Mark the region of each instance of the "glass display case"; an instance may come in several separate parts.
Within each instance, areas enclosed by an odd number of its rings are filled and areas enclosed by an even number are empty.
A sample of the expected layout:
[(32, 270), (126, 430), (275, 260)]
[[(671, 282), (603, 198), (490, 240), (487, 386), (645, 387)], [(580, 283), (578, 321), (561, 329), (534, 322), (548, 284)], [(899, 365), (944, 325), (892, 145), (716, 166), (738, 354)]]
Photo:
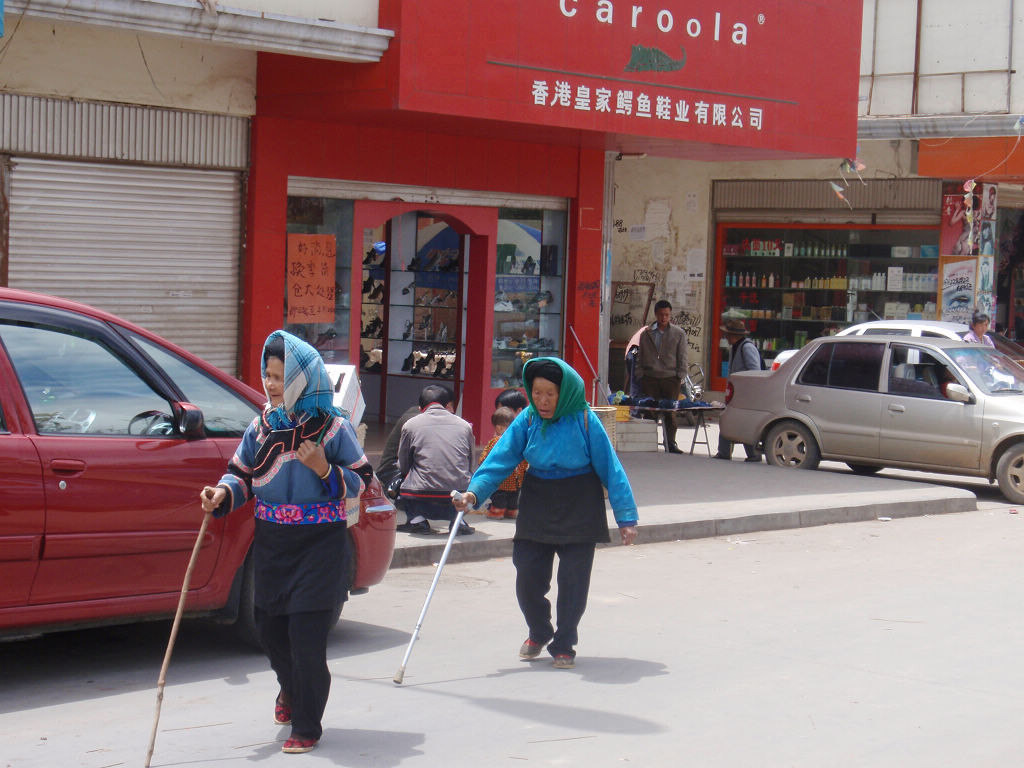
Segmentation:
[(287, 211), (288, 246), (286, 255), (285, 330), (305, 340), (319, 350), (326, 362), (346, 362), (350, 356), (348, 338), (351, 311), (350, 286), (352, 264), (351, 251), (354, 209), (352, 201), (313, 197), (289, 197)]
[(389, 313), (389, 345), (393, 351), (389, 356), (388, 374), (432, 377), (443, 379), (454, 379), (458, 366), (460, 254), (456, 248), (453, 253), (445, 256), (442, 264), (421, 263), (416, 258), (404, 270), (392, 264), (392, 296)]
[[(718, 312), (723, 321), (735, 317), (742, 318), (765, 359), (769, 361), (777, 351), (799, 347), (812, 338), (833, 333), (850, 324), (879, 319), (937, 319), (939, 229), (932, 227), (841, 227), (805, 225), (720, 225), (718, 236)], [(711, 369), (726, 375), (729, 344), (720, 336), (718, 364)]]
[(380, 374), (385, 360), (385, 340), (386, 304), (388, 293), (388, 244), (385, 234), (386, 227), (381, 227), (364, 234), (364, 246), (365, 252), (362, 256), (361, 312), (359, 368), (362, 373)]
[(499, 213), (495, 283), (494, 334), (492, 353), (491, 383), (494, 388), (522, 386), (522, 367), (531, 357), (560, 356), (563, 330), (564, 267), (566, 216), (564, 211), (501, 209)]

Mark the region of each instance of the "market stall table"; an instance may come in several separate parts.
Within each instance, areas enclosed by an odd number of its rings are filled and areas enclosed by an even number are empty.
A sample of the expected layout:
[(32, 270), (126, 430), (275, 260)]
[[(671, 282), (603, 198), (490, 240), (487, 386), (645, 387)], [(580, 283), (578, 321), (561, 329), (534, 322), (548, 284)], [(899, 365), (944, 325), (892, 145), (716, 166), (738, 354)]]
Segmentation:
[[(693, 406), (671, 409), (634, 406), (639, 413), (648, 413), (654, 416), (662, 430), (662, 444), (666, 451), (668, 450), (667, 440), (664, 428), (664, 416), (669, 413), (675, 414), (694, 413), (694, 431), (689, 454), (692, 455), (697, 444), (705, 445), (710, 457), (711, 451), (706, 424), (706, 415), (710, 412), (724, 410), (725, 406), (721, 404), (710, 404), (703, 406)], [(703, 432), (703, 440), (697, 439)]]

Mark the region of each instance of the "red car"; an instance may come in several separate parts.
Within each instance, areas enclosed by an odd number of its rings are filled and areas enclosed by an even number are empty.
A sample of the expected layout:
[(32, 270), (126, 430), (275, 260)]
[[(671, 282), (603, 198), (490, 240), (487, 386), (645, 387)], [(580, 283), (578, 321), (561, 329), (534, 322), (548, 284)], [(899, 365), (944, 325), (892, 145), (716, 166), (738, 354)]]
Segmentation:
[[(160, 337), (98, 309), (57, 298), (0, 287), (0, 637), (23, 637), (57, 629), (167, 617), (174, 614), (186, 565), (202, 518), (198, 492), (221, 477), (247, 425), (263, 409), (264, 395)], [(237, 623), (243, 637), (252, 638), (252, 569), (249, 555), (253, 533), (251, 505), (210, 524), (194, 571), (186, 608), (189, 614)], [(396, 511), (375, 480), (362, 496), (358, 518), (348, 524), (356, 556), (349, 589), (358, 593), (381, 581), (390, 564), (395, 540)]]

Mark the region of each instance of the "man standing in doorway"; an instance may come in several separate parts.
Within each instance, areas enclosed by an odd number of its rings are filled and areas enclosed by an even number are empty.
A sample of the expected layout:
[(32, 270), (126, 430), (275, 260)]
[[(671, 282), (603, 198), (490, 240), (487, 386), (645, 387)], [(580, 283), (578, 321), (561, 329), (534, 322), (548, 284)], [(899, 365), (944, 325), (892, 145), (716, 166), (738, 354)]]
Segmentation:
[[(687, 371), (687, 337), (683, 330), (670, 322), (672, 307), (667, 300), (659, 300), (654, 307), (655, 321), (640, 334), (638, 365), (642, 378), (642, 389), (645, 396), (663, 400), (679, 400), (681, 383)], [(667, 450), (671, 453), (682, 453), (675, 441), (677, 428), (674, 413), (665, 412), (663, 422)]]

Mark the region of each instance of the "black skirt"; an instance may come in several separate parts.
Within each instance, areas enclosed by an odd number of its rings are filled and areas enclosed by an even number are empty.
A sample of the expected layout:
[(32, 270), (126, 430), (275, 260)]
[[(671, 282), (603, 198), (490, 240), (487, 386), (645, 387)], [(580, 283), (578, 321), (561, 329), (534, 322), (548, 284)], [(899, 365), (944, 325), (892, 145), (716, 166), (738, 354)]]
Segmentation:
[(515, 540), (528, 540), (551, 544), (580, 543), (606, 543), (610, 541), (603, 487), (595, 472), (559, 479), (545, 479), (534, 476), (528, 471), (523, 482), (516, 525)]
[(256, 519), (253, 548), (255, 583), (255, 606), (267, 614), (278, 615), (340, 608), (347, 596), (350, 552), (346, 522), (286, 525)]

